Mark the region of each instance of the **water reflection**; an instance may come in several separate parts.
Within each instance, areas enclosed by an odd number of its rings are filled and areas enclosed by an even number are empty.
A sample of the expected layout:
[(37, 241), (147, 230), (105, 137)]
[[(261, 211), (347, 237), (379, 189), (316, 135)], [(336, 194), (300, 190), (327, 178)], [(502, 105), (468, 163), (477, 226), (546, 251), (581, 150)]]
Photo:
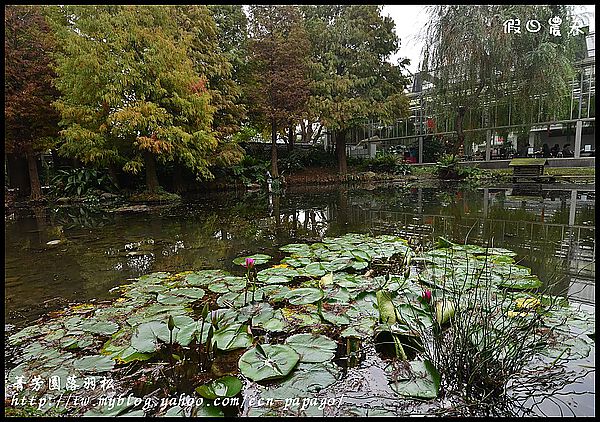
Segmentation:
[(526, 196), (509, 188), (461, 189), (454, 185), (445, 185), (438, 188), (383, 187), (369, 191), (357, 188), (341, 188), (309, 192), (287, 192), (281, 196), (264, 193), (210, 195), (192, 199), (184, 204), (143, 213), (113, 213), (77, 207), (47, 211), (39, 208), (31, 216), (6, 222), (5, 253), (6, 300), (5, 316), (16, 324), (44, 312), (36, 305), (50, 299), (83, 300), (106, 298), (111, 287), (150, 271), (180, 271), (202, 268), (220, 268), (236, 270), (231, 261), (240, 254), (265, 252), (278, 257), (280, 244), (299, 241), (315, 241), (327, 236), (337, 236), (350, 232), (380, 234), (389, 233), (414, 238), (425, 244), (440, 236), (456, 241), (503, 247), (517, 251), (519, 259), (544, 281), (557, 285), (555, 292), (569, 295), (584, 303), (594, 304), (595, 295), (595, 191), (543, 189), (541, 196)]

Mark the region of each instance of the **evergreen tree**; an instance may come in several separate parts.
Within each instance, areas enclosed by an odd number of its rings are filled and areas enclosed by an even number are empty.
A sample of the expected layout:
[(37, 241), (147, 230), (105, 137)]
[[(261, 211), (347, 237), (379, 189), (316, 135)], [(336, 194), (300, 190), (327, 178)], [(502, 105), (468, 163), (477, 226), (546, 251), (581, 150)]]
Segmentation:
[(303, 7), (307, 27), (313, 47), (312, 54), (312, 73), (313, 77), (312, 94), (308, 107), (319, 115), (321, 121), (333, 135), (338, 162), (339, 174), (347, 173), (345, 134), (348, 130), (370, 118), (387, 121), (408, 115), (408, 100), (402, 91), (408, 82), (402, 73), (402, 67), (406, 61), (394, 65), (387, 60), (398, 51), (400, 41), (395, 33), (393, 20), (389, 17), (381, 17), (381, 6), (369, 5), (323, 5)]

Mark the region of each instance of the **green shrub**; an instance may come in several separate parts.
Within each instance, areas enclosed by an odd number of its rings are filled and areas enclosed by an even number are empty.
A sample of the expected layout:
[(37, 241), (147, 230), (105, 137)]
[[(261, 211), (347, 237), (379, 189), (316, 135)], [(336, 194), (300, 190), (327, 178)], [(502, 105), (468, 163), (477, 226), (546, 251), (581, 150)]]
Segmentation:
[(380, 154), (373, 158), (369, 159), (364, 162), (364, 166), (366, 170), (379, 173), (402, 174), (410, 174), (411, 170), (410, 166), (402, 161), (402, 160), (398, 155), (392, 154)]
[(278, 164), (281, 171), (292, 172), (300, 170), (307, 167), (330, 167), (336, 165), (336, 160), (334, 156), (320, 148), (312, 148), (308, 149), (296, 148), (285, 156), (278, 160)]
[(459, 161), (459, 157), (452, 154), (442, 156), (440, 160), (436, 164), (436, 172), (438, 177), (445, 180), (456, 180), (468, 178), (476, 178), (481, 174), (481, 170), (477, 167), (461, 166)]
[(254, 184), (255, 183), (262, 184), (266, 182), (266, 174), (270, 167), (269, 161), (261, 160), (253, 157), (249, 155), (245, 155), (238, 165), (236, 165), (229, 168), (234, 177), (246, 185)]
[(55, 176), (51, 179), (51, 195), (56, 196), (86, 196), (93, 193), (96, 190), (114, 192), (117, 188), (106, 173), (95, 169), (82, 167), (84, 168), (74, 168), (66, 170), (59, 170)]

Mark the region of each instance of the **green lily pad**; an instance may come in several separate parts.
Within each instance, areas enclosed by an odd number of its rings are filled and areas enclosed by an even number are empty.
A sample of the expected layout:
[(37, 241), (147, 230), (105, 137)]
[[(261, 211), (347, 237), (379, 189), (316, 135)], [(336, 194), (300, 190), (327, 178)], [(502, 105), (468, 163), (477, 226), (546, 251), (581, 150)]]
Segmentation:
[(293, 348), (300, 356), (300, 361), (307, 363), (318, 363), (328, 361), (334, 357), (337, 346), (336, 342), (323, 335), (313, 334), (296, 334), (286, 339), (285, 344)]
[(260, 265), (268, 262), (268, 261), (273, 258), (269, 255), (263, 254), (254, 254), (254, 255), (235, 258), (233, 261), (234, 264), (239, 265), (245, 266), (246, 260), (247, 258), (255, 260), (254, 261), (254, 265)]
[(131, 346), (139, 352), (142, 353), (152, 353), (158, 349), (159, 345), (158, 337), (162, 331), (167, 330), (166, 334), (168, 335), (168, 328), (166, 324), (160, 321), (151, 321), (139, 325), (135, 330), (134, 334), (131, 339)]
[(359, 249), (358, 249), (350, 251), (352, 254), (357, 260), (370, 262), (372, 259), (371, 255), (364, 251)]
[(101, 355), (97, 355), (95, 356), (88, 356), (78, 359), (73, 362), (73, 366), (77, 369), (83, 372), (93, 373), (98, 372), (104, 372), (112, 370), (114, 366), (114, 361), (109, 357)]
[(289, 265), (293, 267), (298, 268), (304, 267), (311, 263), (312, 262), (310, 258), (298, 256), (296, 256), (292, 257), (284, 258), (281, 262)]
[(281, 311), (285, 321), (290, 325), (294, 327), (311, 327), (316, 325), (320, 323), (321, 319), (315, 309), (314, 311), (310, 310), (302, 309), (298, 309), (282, 308)]
[(520, 276), (503, 278), (499, 285), (499, 286), (514, 289), (524, 289), (522, 290), (531, 289), (536, 289), (542, 286), (542, 282), (537, 276), (533, 275), (528, 275), (524, 276)]
[(111, 335), (118, 331), (119, 327), (117, 323), (110, 321), (99, 321), (92, 319), (87, 320), (81, 324), (81, 329), (88, 332), (95, 334), (106, 335)]
[(286, 295), (286, 296), (290, 303), (295, 305), (308, 304), (316, 302), (323, 298), (324, 294), (322, 290), (314, 288), (300, 288), (296, 289), (291, 289)]
[(265, 276), (261, 277), (259, 276), (258, 280), (261, 282), (268, 284), (280, 284), (287, 283), (291, 281), (291, 278), (285, 276), (277, 275), (272, 275), (270, 276)]
[(341, 337), (346, 338), (368, 338), (372, 336), (374, 332), (374, 328), (378, 320), (375, 318), (364, 317), (359, 320), (341, 332)]
[(291, 397), (312, 397), (321, 390), (333, 385), (337, 380), (339, 369), (333, 364), (313, 363), (315, 364), (303, 363), (299, 363), (297, 368), (287, 377), (274, 387), (268, 389), (261, 394), (261, 397), (265, 399), (271, 398), (275, 400)]
[(196, 390), (202, 397), (212, 400), (216, 399), (218, 397), (234, 397), (240, 392), (243, 386), (242, 382), (236, 376), (225, 376), (208, 383), (197, 387)]
[(188, 297), (191, 298), (196, 299), (200, 299), (205, 296), (205, 292), (203, 289), (199, 288), (176, 288), (178, 289), (173, 289), (168, 292), (172, 295)]
[(305, 266), (303, 269), (303, 273), (309, 276), (316, 277), (320, 277), (324, 275), (328, 272), (329, 272), (328, 266), (326, 262), (313, 262)]
[(188, 285), (195, 286), (205, 286), (216, 280), (224, 277), (230, 274), (226, 272), (221, 270), (200, 270), (184, 276), (184, 280)]
[(402, 396), (430, 399), (436, 398), (439, 392), (440, 380), (440, 376), (435, 367), (428, 361), (414, 361), (409, 362), (410, 370), (408, 374), (392, 376), (390, 386), (394, 392)]
[(260, 289), (269, 300), (275, 302), (279, 302), (286, 299), (287, 295), (291, 289), (287, 286), (275, 285), (268, 285), (264, 286)]
[(242, 348), (246, 348), (252, 344), (252, 336), (246, 332), (246, 325), (238, 324), (234, 324), (222, 328), (214, 332), (214, 337), (213, 337), (216, 347), (221, 350), (226, 351)]
[(323, 265), (328, 271), (332, 272), (336, 272), (341, 271), (352, 266), (353, 262), (352, 259), (348, 258), (336, 258), (328, 262), (323, 264)]
[(290, 244), (279, 247), (281, 248), (279, 249), (285, 252), (291, 253), (296, 256), (303, 257), (308, 257), (312, 255), (311, 250), (309, 245), (305, 244)]
[(165, 294), (159, 293), (157, 297), (157, 302), (164, 305), (179, 305), (186, 304), (193, 301), (194, 299), (184, 296), (178, 296), (171, 294)]
[(345, 314), (335, 314), (331, 312), (323, 311), (322, 314), (323, 319), (328, 322), (332, 324), (337, 326), (350, 324), (350, 318)]
[(215, 293), (225, 293), (229, 292), (229, 287), (226, 283), (222, 282), (217, 282), (210, 284), (208, 287), (209, 290)]
[(357, 261), (353, 263), (351, 267), (356, 270), (359, 271), (364, 269), (367, 268), (369, 263), (365, 261)]
[(280, 309), (275, 310), (267, 303), (258, 302), (241, 309), (238, 319), (244, 321), (252, 318), (252, 326), (262, 327), (264, 329), (268, 331), (283, 331), (287, 326)]
[(264, 345), (258, 345), (245, 352), (240, 358), (238, 364), (241, 373), (248, 378), (254, 381), (260, 381), (279, 378), (282, 378), (289, 374), (299, 361), (300, 357), (294, 349), (286, 345), (272, 345), (266, 344)]

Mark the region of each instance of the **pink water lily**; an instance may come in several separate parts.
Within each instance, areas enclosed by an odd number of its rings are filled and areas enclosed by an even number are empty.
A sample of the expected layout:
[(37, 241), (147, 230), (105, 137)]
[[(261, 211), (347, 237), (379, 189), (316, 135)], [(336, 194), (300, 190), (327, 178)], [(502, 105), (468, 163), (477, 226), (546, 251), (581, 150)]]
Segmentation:
[(254, 267), (255, 262), (253, 258), (246, 258), (245, 260), (245, 264), (244, 266), (250, 269)]
[(423, 292), (422, 296), (424, 300), (428, 303), (432, 302), (431, 301), (432, 295), (431, 290), (428, 289), (424, 291)]

